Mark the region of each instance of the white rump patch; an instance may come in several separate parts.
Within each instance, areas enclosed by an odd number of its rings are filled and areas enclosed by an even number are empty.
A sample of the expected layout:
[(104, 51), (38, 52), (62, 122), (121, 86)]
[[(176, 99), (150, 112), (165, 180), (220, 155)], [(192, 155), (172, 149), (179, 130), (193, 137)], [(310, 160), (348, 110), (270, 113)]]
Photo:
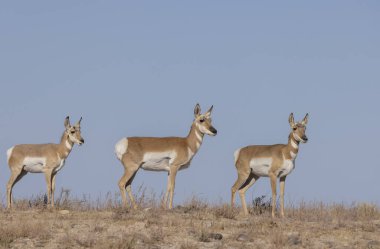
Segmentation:
[(11, 147), (11, 148), (7, 150), (7, 161), (9, 164), (9, 161), (11, 157), (14, 147), (15, 146)]
[(28, 172), (35, 173), (40, 173), (44, 172), (44, 168), (46, 165), (46, 158), (44, 157), (25, 157), (25, 158), (23, 162), (24, 167), (23, 169)]
[(118, 142), (116, 143), (115, 148), (115, 153), (118, 159), (121, 160), (123, 155), (126, 153), (128, 146), (128, 140), (127, 138), (123, 138)]
[(145, 170), (154, 171), (170, 171), (170, 166), (175, 159), (177, 155), (178, 154), (174, 151), (169, 151), (165, 152), (151, 152), (145, 153), (143, 159), (143, 163), (141, 167)]
[(272, 158), (253, 158), (250, 162), (250, 166), (252, 170), (253, 173), (259, 176), (268, 176), (269, 174), (269, 169), (271, 168), (272, 164)]
[(234, 154), (234, 158), (235, 164), (236, 164), (240, 154), (241, 149), (239, 149), (235, 151)]

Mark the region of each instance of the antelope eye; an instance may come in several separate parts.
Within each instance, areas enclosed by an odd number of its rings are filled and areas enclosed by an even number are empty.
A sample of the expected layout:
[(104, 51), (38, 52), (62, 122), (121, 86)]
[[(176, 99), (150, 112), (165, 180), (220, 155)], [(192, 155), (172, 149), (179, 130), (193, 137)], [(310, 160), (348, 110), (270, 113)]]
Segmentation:
[(206, 120), (203, 118), (199, 120), (201, 121), (200, 122), (202, 123)]
[(294, 127), (293, 129), (294, 131), (297, 130), (297, 127)]
[(77, 131), (74, 130), (69, 133), (73, 134)]

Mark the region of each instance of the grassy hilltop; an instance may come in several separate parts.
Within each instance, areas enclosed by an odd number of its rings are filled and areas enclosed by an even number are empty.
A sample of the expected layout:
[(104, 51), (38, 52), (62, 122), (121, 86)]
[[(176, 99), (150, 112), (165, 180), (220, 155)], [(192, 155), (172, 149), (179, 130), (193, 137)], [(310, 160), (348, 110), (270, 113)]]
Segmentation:
[(354, 204), (349, 206), (337, 204), (331, 205), (326, 205), (322, 203), (302, 203), (296, 206), (287, 206), (285, 219), (277, 218), (273, 220), (270, 216), (270, 202), (264, 198), (258, 198), (250, 204), (250, 217), (243, 217), (240, 213), (240, 209), (232, 209), (226, 204), (209, 204), (194, 197), (190, 200), (172, 210), (165, 210), (160, 207), (160, 202), (155, 198), (148, 198), (144, 195), (139, 199), (140, 209), (136, 211), (122, 208), (115, 197), (109, 196), (106, 200), (92, 202), (84, 199), (80, 200), (72, 199), (62, 194), (57, 201), (57, 208), (53, 210), (47, 209), (44, 205), (44, 195), (28, 200), (16, 200), (13, 211), (1, 210), (0, 215), (0, 248), (152, 248), (173, 248), (184, 249), (207, 248), (341, 248), (380, 248), (380, 212), (377, 206), (369, 204)]

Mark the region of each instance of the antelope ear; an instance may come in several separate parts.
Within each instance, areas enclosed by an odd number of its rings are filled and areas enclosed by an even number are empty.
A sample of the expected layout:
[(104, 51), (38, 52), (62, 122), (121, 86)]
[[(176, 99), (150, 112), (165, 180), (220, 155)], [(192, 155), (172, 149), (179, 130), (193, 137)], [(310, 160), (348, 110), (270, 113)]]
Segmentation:
[(68, 116), (65, 118), (64, 125), (66, 129), (70, 128), (71, 125), (70, 124), (69, 116)]
[(208, 119), (210, 117), (213, 109), (213, 105), (212, 105), (209, 110), (205, 113), (205, 115)]
[(308, 121), (308, 118), (309, 114), (307, 113), (302, 121), (302, 125), (307, 125)]
[(199, 104), (197, 103), (194, 109), (194, 115), (196, 119), (201, 113), (201, 108)]
[(82, 116), (79, 121), (75, 124), (76, 127), (80, 127), (80, 122), (81, 124)]
[(293, 114), (292, 112), (289, 116), (289, 123), (292, 128), (295, 127), (294, 118)]

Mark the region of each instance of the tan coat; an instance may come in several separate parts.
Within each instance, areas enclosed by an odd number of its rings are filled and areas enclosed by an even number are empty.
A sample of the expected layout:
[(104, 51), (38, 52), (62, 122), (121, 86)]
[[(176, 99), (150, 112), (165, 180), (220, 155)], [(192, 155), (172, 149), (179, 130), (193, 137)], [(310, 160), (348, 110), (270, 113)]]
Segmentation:
[(202, 116), (198, 103), (194, 110), (195, 117), (188, 136), (186, 137), (163, 137), (159, 138), (153, 137), (130, 137), (121, 139), (115, 146), (115, 152), (117, 157), (123, 165), (125, 170), (124, 174), (119, 182), (119, 186), (124, 206), (128, 205), (126, 197), (127, 191), (134, 209), (136, 206), (131, 189), (131, 185), (135, 175), (139, 168), (152, 171), (164, 171), (168, 172), (168, 184), (163, 206), (166, 206), (169, 198), (169, 208), (172, 208), (173, 195), (175, 184), (175, 178), (178, 170), (184, 169), (188, 167), (192, 159), (199, 149), (202, 143), (205, 134), (214, 136), (217, 132), (215, 128), (211, 125), (211, 115), (212, 107)]
[(62, 168), (75, 143), (80, 145), (84, 143), (80, 130), (80, 119), (75, 126), (70, 126), (69, 117), (65, 118), (65, 130), (62, 136), (59, 144), (22, 144), (14, 146), (7, 151), (8, 164), (11, 172), (11, 175), (7, 185), (7, 205), (9, 209), (12, 204), (12, 190), (14, 185), (24, 176), (29, 172), (32, 173), (44, 173), (47, 185), (48, 193), (48, 201), (53, 208), (54, 206), (55, 176)]
[(239, 194), (241, 199), (244, 213), (247, 215), (248, 211), (245, 199), (245, 193), (249, 187), (253, 185), (255, 181), (261, 177), (269, 177), (271, 181), (272, 193), (272, 215), (274, 218), (276, 203), (276, 182), (278, 177), (280, 180), (281, 215), (284, 216), (284, 187), (286, 176), (290, 174), (295, 168), (295, 160), (297, 156), (300, 142), (307, 142), (307, 138), (305, 134), (306, 130), (306, 126), (308, 119), (308, 115), (306, 115), (303, 121), (299, 123), (294, 123), (293, 113), (289, 117), (289, 123), (292, 129), (287, 144), (263, 145), (254, 145), (245, 147), (240, 149), (235, 152), (235, 164), (238, 174), (238, 178), (231, 189), (231, 205), (234, 206), (235, 196), (236, 191), (239, 190)]

